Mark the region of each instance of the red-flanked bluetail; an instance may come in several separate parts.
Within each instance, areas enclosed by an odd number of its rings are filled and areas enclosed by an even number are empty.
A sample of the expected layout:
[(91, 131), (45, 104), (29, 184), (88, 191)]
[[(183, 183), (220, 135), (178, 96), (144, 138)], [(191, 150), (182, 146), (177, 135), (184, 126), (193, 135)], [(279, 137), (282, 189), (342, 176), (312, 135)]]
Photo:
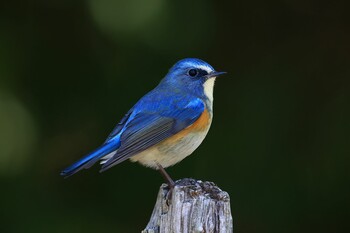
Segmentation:
[(179, 162), (189, 155), (201, 144), (209, 130), (213, 116), (213, 90), (216, 77), (225, 73), (215, 71), (213, 67), (200, 59), (188, 58), (179, 61), (170, 69), (168, 73), (159, 84), (159, 85), (139, 100), (127, 113), (117, 125), (108, 137), (104, 144), (83, 158), (79, 160), (61, 172), (61, 176), (68, 177), (83, 169), (89, 168), (99, 160), (102, 165), (101, 172), (106, 170), (128, 159), (141, 164), (161, 171), (170, 185), (174, 184), (163, 168), (171, 166)]

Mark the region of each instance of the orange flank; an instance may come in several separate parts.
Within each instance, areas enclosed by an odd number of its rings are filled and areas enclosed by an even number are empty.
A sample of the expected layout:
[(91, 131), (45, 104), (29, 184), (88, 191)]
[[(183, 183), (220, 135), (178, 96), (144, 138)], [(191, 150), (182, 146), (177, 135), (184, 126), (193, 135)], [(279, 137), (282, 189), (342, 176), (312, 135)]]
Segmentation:
[(197, 132), (206, 131), (210, 125), (211, 117), (207, 109), (205, 109), (199, 118), (191, 125), (174, 135), (163, 141), (164, 144), (173, 143), (183, 138), (189, 134), (189, 133), (193, 133)]
[(191, 125), (182, 131), (189, 130), (189, 132), (194, 131), (205, 131), (209, 125), (211, 118), (209, 113), (207, 109), (205, 109), (199, 118)]

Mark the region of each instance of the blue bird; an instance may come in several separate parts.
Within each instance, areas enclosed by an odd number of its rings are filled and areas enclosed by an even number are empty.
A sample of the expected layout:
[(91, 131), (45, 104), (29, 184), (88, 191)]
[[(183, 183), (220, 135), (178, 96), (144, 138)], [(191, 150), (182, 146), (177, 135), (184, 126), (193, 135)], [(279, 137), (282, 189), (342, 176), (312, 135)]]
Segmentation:
[(61, 176), (68, 177), (83, 169), (88, 169), (98, 161), (102, 164), (101, 172), (105, 171), (110, 168), (128, 159), (134, 162), (138, 162), (145, 166), (159, 170), (167, 181), (170, 187), (174, 187), (174, 183), (164, 168), (171, 166), (179, 162), (189, 155), (201, 144), (209, 130), (212, 121), (213, 113), (213, 90), (216, 77), (225, 73), (215, 71), (213, 67), (207, 63), (199, 59), (193, 58), (187, 58), (177, 62), (169, 71), (168, 73), (155, 88), (139, 100), (127, 113), (116, 126), (102, 145), (61, 172)]

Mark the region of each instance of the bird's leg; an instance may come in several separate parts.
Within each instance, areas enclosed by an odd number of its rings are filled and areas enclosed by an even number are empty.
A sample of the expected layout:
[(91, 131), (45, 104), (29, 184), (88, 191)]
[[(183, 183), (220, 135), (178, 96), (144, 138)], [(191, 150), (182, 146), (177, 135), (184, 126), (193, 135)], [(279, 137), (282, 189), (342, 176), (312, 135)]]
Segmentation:
[(156, 163), (158, 167), (158, 169), (161, 174), (166, 181), (171, 191), (174, 188), (175, 184), (175, 183), (169, 175), (161, 165), (157, 162)]

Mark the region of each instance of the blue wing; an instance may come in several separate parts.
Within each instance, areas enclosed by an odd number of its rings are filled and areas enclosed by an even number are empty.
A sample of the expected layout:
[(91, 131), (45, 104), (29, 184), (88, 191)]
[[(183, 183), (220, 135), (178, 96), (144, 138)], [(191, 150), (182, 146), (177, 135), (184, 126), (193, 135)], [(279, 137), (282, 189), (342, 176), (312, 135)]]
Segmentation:
[(105, 142), (106, 143), (111, 140), (116, 138), (115, 137), (122, 131), (122, 130), (125, 124), (131, 115), (134, 109), (132, 107), (125, 115), (121, 120), (115, 127), (108, 137), (107, 138)]
[[(147, 149), (184, 129), (194, 123), (201, 115), (205, 109), (205, 105), (200, 99), (196, 98), (189, 100), (189, 98), (174, 98), (174, 95), (170, 99), (164, 98), (159, 102), (153, 100), (151, 101), (140, 101), (141, 110), (134, 115), (132, 117), (125, 126), (122, 133), (121, 132), (120, 141), (121, 145), (114, 156), (107, 161), (102, 167), (101, 172), (102, 172), (120, 163), (142, 151)], [(136, 111), (139, 106), (135, 106)]]

